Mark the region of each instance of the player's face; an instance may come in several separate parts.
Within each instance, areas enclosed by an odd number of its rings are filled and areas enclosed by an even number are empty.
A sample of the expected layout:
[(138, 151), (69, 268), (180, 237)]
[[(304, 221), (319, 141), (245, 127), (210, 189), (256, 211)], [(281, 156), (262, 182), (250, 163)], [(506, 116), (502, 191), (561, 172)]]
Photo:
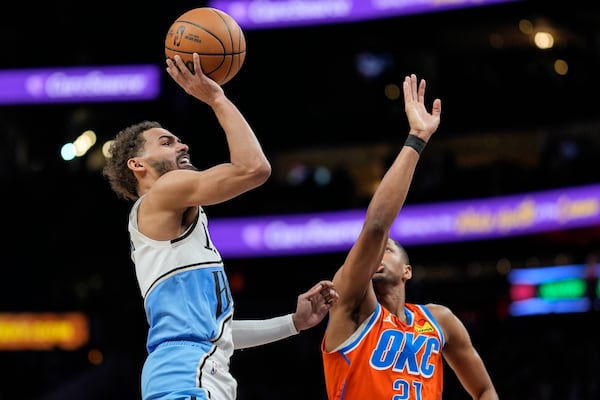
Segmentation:
[(147, 131), (143, 134), (146, 140), (144, 147), (144, 154), (142, 157), (143, 161), (156, 170), (159, 175), (161, 175), (172, 170), (179, 169), (184, 169), (197, 170), (192, 164), (188, 151), (189, 147), (181, 142), (181, 140), (166, 130), (161, 128), (154, 128)]
[(410, 273), (410, 266), (406, 264), (402, 252), (394, 242), (390, 239), (388, 239), (382, 260), (380, 265), (373, 277), (373, 281), (376, 282), (386, 281), (395, 285), (402, 280), (406, 276), (407, 272)]

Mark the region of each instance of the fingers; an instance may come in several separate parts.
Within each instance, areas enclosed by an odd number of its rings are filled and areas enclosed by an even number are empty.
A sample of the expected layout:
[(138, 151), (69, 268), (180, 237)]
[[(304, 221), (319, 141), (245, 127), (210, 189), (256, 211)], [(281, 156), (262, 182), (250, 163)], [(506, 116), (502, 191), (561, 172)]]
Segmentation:
[[(414, 101), (418, 101), (419, 103), (424, 104), (425, 99), (425, 95), (427, 84), (426, 80), (422, 78), (419, 82), (415, 74), (411, 74), (410, 76), (405, 76), (403, 84), (404, 100), (406, 105)], [(434, 100), (431, 114), (436, 117), (441, 116), (441, 101), (439, 98)]]
[(333, 282), (332, 282), (328, 280), (322, 280), (313, 286), (307, 293), (317, 293), (324, 289), (331, 288), (333, 287)]
[(410, 78), (409, 76), (406, 76), (403, 82), (403, 88), (404, 100), (405, 104), (407, 104), (412, 101), (411, 85)]
[(404, 99), (406, 103), (414, 101), (424, 102), (426, 83), (425, 79), (423, 79), (419, 82), (415, 74), (411, 74), (410, 76), (405, 76), (403, 84)]
[(318, 300), (318, 297), (323, 289), (321, 283), (317, 283), (317, 284), (307, 291), (303, 293), (298, 296), (299, 299), (306, 299), (314, 303), (314, 302)]
[(179, 55), (175, 55), (173, 60), (168, 58), (166, 61), (167, 65), (167, 71), (172, 78), (179, 82), (188, 75), (190, 74), (190, 72), (183, 61)]
[(432, 111), (432, 115), (436, 117), (439, 117), (441, 114), (441, 100), (439, 99), (435, 99), (433, 103)]
[(173, 59), (167, 58), (166, 60), (167, 68), (167, 72), (173, 77), (177, 76), (182, 77), (193, 75), (199, 70), (202, 75), (202, 70), (200, 61), (200, 57), (198, 53), (193, 53), (193, 68), (191, 71), (179, 55), (175, 55)]
[(193, 57), (194, 69), (197, 73), (203, 74), (202, 68), (200, 62), (200, 57), (198, 53), (193, 53)]
[(321, 295), (324, 297), (325, 302), (328, 307), (330, 307), (336, 303), (339, 299), (339, 294), (335, 289), (331, 288), (332, 289), (328, 289), (327, 293)]
[(333, 282), (326, 280), (319, 282), (320, 289), (319, 291), (321, 295), (326, 301), (326, 302), (330, 302), (338, 298), (339, 296), (336, 289), (335, 288)]
[(322, 280), (316, 285), (320, 285), (323, 288), (330, 288), (334, 287), (334, 285), (332, 281), (328, 280)]
[(410, 77), (412, 100), (417, 100), (418, 92), (417, 85), (418, 81), (416, 76), (415, 74), (411, 74)]
[(314, 286), (308, 291), (301, 296), (307, 298), (312, 302), (319, 302), (323, 299), (324, 304), (328, 307), (337, 302), (339, 298), (338, 292), (336, 291), (332, 282), (328, 280), (323, 280), (318, 283)]
[(170, 76), (174, 77), (175, 70), (177, 69), (175, 65), (173, 60), (169, 58), (167, 58), (166, 61), (167, 66), (166, 70), (169, 74)]
[(325, 281), (322, 283), (323, 287), (323, 288), (320, 292), (321, 295), (324, 300), (326, 305), (330, 307), (334, 304), (339, 300), (339, 294), (333, 285), (333, 283), (329, 281)]
[(408, 104), (418, 99), (417, 81), (417, 77), (415, 74), (411, 74), (404, 77), (404, 81), (402, 84), (402, 89), (404, 92), (404, 104)]
[(418, 91), (418, 100), (420, 103), (424, 103), (425, 92), (426, 86), (426, 80), (424, 79), (422, 79), (419, 84)]
[(323, 287), (321, 282), (319, 282), (306, 292), (306, 295), (311, 296), (319, 293)]

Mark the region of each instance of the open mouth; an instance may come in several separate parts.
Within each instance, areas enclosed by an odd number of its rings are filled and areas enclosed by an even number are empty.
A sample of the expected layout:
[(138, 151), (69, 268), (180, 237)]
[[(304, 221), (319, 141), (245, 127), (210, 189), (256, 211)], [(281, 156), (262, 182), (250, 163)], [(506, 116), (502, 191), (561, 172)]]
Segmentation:
[(191, 162), (189, 156), (185, 155), (178, 158), (177, 161), (179, 167), (186, 167), (191, 165)]

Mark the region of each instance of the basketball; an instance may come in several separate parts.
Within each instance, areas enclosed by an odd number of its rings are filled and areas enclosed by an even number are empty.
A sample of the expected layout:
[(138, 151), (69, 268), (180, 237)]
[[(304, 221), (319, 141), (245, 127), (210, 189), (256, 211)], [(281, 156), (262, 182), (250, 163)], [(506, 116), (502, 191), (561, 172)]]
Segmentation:
[(236, 21), (229, 15), (221, 10), (209, 7), (200, 7), (188, 11), (179, 16), (169, 28), (165, 40), (165, 53), (167, 58), (172, 59), (178, 54), (192, 73), (194, 73), (193, 52), (199, 53), (202, 72), (221, 85), (227, 83), (238, 73), (242, 66), (246, 55), (246, 42), (244, 33)]

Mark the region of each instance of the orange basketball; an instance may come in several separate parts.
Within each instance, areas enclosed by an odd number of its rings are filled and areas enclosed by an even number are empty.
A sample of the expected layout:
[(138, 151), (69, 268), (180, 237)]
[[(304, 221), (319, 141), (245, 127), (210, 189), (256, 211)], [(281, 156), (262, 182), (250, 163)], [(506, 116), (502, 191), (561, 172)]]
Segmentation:
[(179, 16), (170, 27), (165, 38), (165, 55), (172, 60), (176, 54), (180, 55), (188, 68), (194, 73), (193, 52), (199, 53), (202, 71), (213, 80), (222, 85), (229, 81), (238, 73), (242, 66), (246, 55), (246, 43), (244, 33), (236, 21), (223, 11), (209, 7), (200, 7), (188, 11)]

